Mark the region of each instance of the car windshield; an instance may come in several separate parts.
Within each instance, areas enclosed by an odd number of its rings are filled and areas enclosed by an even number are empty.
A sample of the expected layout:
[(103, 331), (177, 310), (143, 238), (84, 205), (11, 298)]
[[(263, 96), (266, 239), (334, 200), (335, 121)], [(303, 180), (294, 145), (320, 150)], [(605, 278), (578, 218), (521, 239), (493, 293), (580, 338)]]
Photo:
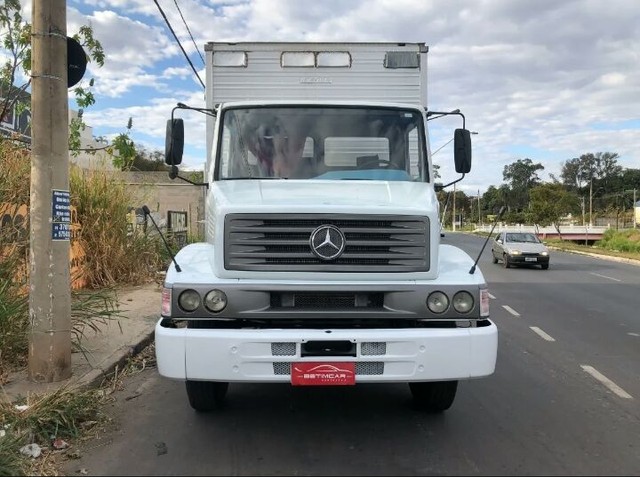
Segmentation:
[(423, 151), (425, 151), (422, 115), (419, 111), (396, 108), (368, 107), (279, 107), (231, 108), (223, 112), (220, 153), (217, 159), (216, 178), (221, 179), (285, 179), (420, 181), (428, 180)]
[(506, 242), (525, 243), (540, 243), (540, 242), (536, 235), (532, 233), (506, 233)]

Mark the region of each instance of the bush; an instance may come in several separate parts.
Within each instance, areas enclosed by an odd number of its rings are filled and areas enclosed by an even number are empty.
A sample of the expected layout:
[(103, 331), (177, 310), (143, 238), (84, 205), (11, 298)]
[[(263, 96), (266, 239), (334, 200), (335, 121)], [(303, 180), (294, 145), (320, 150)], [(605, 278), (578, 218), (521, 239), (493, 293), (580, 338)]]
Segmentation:
[(602, 239), (596, 245), (607, 250), (635, 253), (640, 253), (640, 230), (629, 230), (617, 231), (609, 228), (604, 234)]

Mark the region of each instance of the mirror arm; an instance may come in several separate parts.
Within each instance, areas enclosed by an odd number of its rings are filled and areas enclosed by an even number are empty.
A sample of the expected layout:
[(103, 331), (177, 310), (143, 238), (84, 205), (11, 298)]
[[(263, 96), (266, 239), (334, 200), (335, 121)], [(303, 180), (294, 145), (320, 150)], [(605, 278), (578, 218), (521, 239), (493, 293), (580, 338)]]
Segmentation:
[(438, 192), (449, 186), (461, 181), (465, 176), (465, 173), (462, 173), (461, 177), (458, 179), (449, 183), (442, 185), (439, 184), (434, 186), (436, 192)]
[(464, 129), (466, 129), (466, 119), (463, 113), (461, 113), (459, 109), (457, 109), (449, 112), (431, 111), (427, 111), (426, 115), (427, 117), (427, 121), (441, 117), (447, 115), (458, 115), (462, 118), (463, 128)]

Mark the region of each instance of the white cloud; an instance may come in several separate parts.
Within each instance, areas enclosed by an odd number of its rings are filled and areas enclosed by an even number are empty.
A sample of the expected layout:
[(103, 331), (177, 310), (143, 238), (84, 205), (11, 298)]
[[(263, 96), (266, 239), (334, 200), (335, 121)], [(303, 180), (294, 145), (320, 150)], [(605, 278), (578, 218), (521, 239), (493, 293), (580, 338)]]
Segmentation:
[[(180, 13), (173, 0), (158, 0), (202, 80), (205, 76), (200, 56), (207, 41), (391, 41), (424, 42), (429, 46), (429, 107), (440, 110), (461, 108), (470, 129), (480, 132), (474, 140), (474, 168), (458, 186), (472, 190), (502, 183), (502, 167), (520, 158), (517, 151), (526, 151), (529, 158), (546, 166), (543, 175), (558, 174), (563, 161), (588, 152), (608, 151), (617, 152), (624, 167), (640, 168), (640, 31), (637, 26), (640, 10), (638, 0), (580, 0), (521, 2), (502, 0), (465, 1), (455, 0), (327, 0), (322, 2), (297, 0), (179, 0)], [(69, 31), (89, 23), (106, 51), (105, 67), (90, 65), (88, 73), (96, 79), (96, 105), (85, 112), (95, 130), (121, 127), (129, 116), (134, 116), (134, 131), (144, 127), (140, 140), (163, 148), (164, 124), (177, 101), (203, 105), (203, 90), (154, 2), (147, 0), (68, 0)], [(432, 150), (446, 142), (459, 122), (449, 119), (432, 122)], [(452, 154), (445, 147), (435, 158), (444, 176), (454, 179)], [(204, 124), (189, 119), (190, 142), (204, 150)], [(27, 11), (31, 0), (23, 0)], [(198, 154), (189, 159), (197, 162)]]

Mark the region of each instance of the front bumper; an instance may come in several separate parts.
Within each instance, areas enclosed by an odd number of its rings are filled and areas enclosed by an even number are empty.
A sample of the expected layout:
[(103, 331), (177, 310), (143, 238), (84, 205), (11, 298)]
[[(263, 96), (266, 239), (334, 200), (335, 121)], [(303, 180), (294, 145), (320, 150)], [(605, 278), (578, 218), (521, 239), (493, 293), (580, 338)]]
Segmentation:
[(543, 265), (549, 263), (549, 256), (535, 255), (524, 255), (509, 255), (509, 263), (516, 265)]
[[(474, 378), (491, 375), (495, 369), (498, 340), (498, 333), (496, 325), (487, 319), (487, 326), (468, 328), (381, 329), (206, 329), (164, 327), (160, 319), (155, 328), (156, 355), (159, 374), (168, 378), (233, 382), (290, 382), (290, 365), (296, 362), (356, 362), (356, 382), (398, 382), (454, 380)], [(337, 356), (301, 357), (302, 344), (311, 341), (332, 341), (330, 340), (355, 342), (356, 355), (347, 357)]]

